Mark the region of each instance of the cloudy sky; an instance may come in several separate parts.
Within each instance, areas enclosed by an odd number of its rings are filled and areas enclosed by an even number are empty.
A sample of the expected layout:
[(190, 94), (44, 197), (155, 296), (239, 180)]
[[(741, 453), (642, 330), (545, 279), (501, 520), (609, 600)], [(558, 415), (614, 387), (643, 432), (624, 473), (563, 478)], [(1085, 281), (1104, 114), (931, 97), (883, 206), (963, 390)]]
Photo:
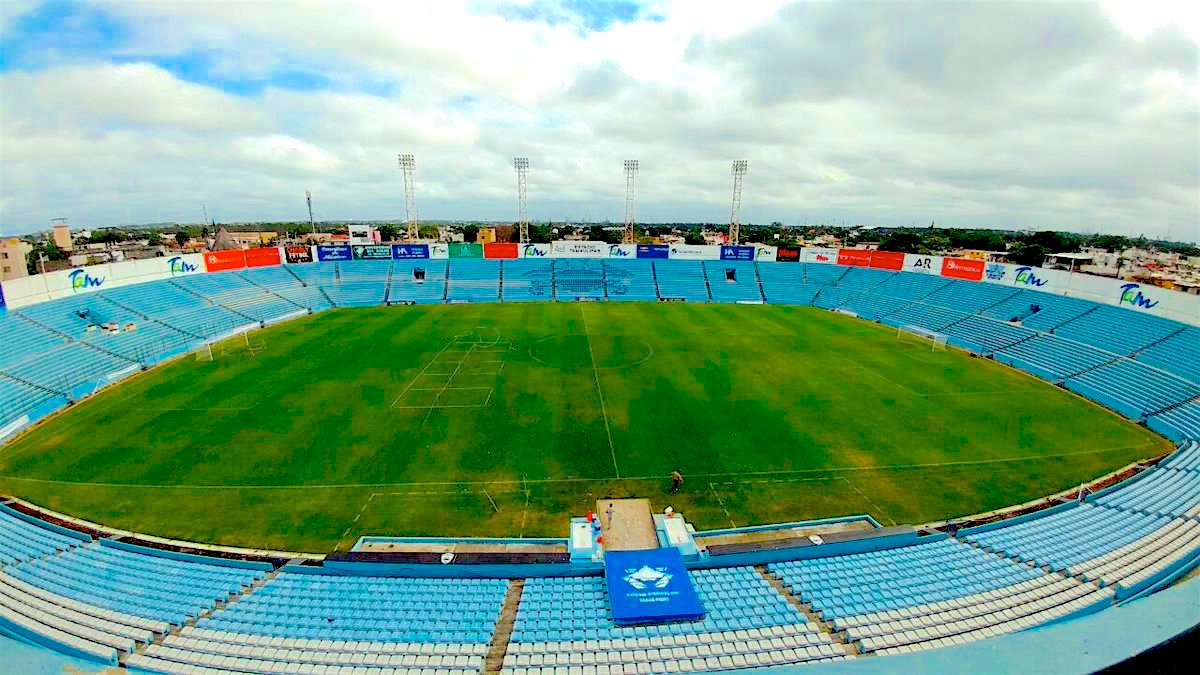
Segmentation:
[(584, 0), (313, 2), (3, 0), (0, 4), (0, 233), (43, 230), (51, 217), (68, 217), (75, 226), (202, 219), (202, 204), (220, 221), (303, 219), (305, 189), (313, 191), (317, 219), (403, 218), (404, 202), (397, 152), (417, 155), (417, 200), (422, 218), (502, 219), (517, 215), (512, 156), (530, 157), (530, 214), (533, 219), (622, 219), (624, 158), (640, 159), (638, 218), (645, 221), (728, 221), (731, 159), (749, 159), (742, 220), (1049, 228), (1200, 239), (1200, 3), (849, 2), (659, 0), (603, 3)]

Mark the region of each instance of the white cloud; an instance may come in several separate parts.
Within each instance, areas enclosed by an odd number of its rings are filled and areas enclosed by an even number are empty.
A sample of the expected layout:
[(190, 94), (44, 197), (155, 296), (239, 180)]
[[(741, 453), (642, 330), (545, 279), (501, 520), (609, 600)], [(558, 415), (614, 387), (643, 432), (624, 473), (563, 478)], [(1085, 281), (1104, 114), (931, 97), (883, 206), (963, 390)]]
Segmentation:
[[(8, 231), (41, 228), (50, 217), (68, 215), (79, 225), (195, 218), (204, 200), (225, 220), (303, 218), (303, 190), (312, 188), (319, 218), (402, 218), (404, 208), (395, 153), (414, 152), (418, 158), (418, 200), (426, 217), (500, 219), (516, 215), (512, 156), (531, 156), (530, 209), (534, 218), (620, 218), (623, 158), (641, 159), (639, 216), (647, 220), (722, 220), (728, 217), (729, 160), (750, 159), (742, 217), (755, 222), (837, 220), (883, 224), (938, 223), (953, 226), (1055, 227), (1200, 239), (1200, 115), (1194, 10), (1010, 3), (738, 3), (679, 0), (653, 2), (640, 19), (588, 33), (579, 24), (508, 20), (476, 2), (401, 3), (259, 2), (232, 12), (229, 3), (105, 1), (100, 6), (128, 21), (129, 39), (81, 64), (0, 74), (0, 223)], [(243, 96), (220, 91), (220, 81), (265, 79), (298, 69), (332, 85), (301, 92), (279, 84)], [(154, 63), (167, 55), (184, 60), (205, 54), (208, 83), (187, 82)]]

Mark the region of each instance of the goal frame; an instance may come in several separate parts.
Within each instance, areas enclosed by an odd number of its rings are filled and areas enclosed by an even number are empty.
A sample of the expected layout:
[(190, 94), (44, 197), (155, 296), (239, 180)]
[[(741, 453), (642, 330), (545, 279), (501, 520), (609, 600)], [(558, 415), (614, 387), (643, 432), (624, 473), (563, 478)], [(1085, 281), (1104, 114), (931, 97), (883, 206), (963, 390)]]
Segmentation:
[(948, 335), (919, 326), (911, 324), (897, 326), (897, 341), (907, 335), (913, 336), (919, 339), (928, 340), (930, 344), (931, 351), (945, 351), (948, 346)]

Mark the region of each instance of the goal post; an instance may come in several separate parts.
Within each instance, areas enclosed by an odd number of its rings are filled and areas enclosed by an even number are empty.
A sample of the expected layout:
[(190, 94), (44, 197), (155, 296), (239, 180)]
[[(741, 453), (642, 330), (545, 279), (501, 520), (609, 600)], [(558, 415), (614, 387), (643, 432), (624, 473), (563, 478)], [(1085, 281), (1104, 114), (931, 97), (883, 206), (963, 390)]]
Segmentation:
[(897, 336), (897, 340), (909, 336), (928, 341), (930, 343), (932, 351), (946, 351), (948, 335), (915, 325), (909, 324), (898, 327)]

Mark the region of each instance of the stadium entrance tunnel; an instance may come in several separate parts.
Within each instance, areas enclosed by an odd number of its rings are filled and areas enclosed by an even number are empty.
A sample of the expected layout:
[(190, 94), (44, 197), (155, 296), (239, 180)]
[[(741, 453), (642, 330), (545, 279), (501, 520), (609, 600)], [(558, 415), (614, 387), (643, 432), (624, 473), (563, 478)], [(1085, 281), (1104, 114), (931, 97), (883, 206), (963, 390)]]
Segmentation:
[(598, 369), (616, 369), (633, 367), (649, 361), (653, 354), (653, 348), (638, 338), (622, 335), (602, 334), (572, 334), (552, 336), (539, 340), (530, 347), (530, 356), (537, 362), (557, 368), (592, 368), (593, 364)]

